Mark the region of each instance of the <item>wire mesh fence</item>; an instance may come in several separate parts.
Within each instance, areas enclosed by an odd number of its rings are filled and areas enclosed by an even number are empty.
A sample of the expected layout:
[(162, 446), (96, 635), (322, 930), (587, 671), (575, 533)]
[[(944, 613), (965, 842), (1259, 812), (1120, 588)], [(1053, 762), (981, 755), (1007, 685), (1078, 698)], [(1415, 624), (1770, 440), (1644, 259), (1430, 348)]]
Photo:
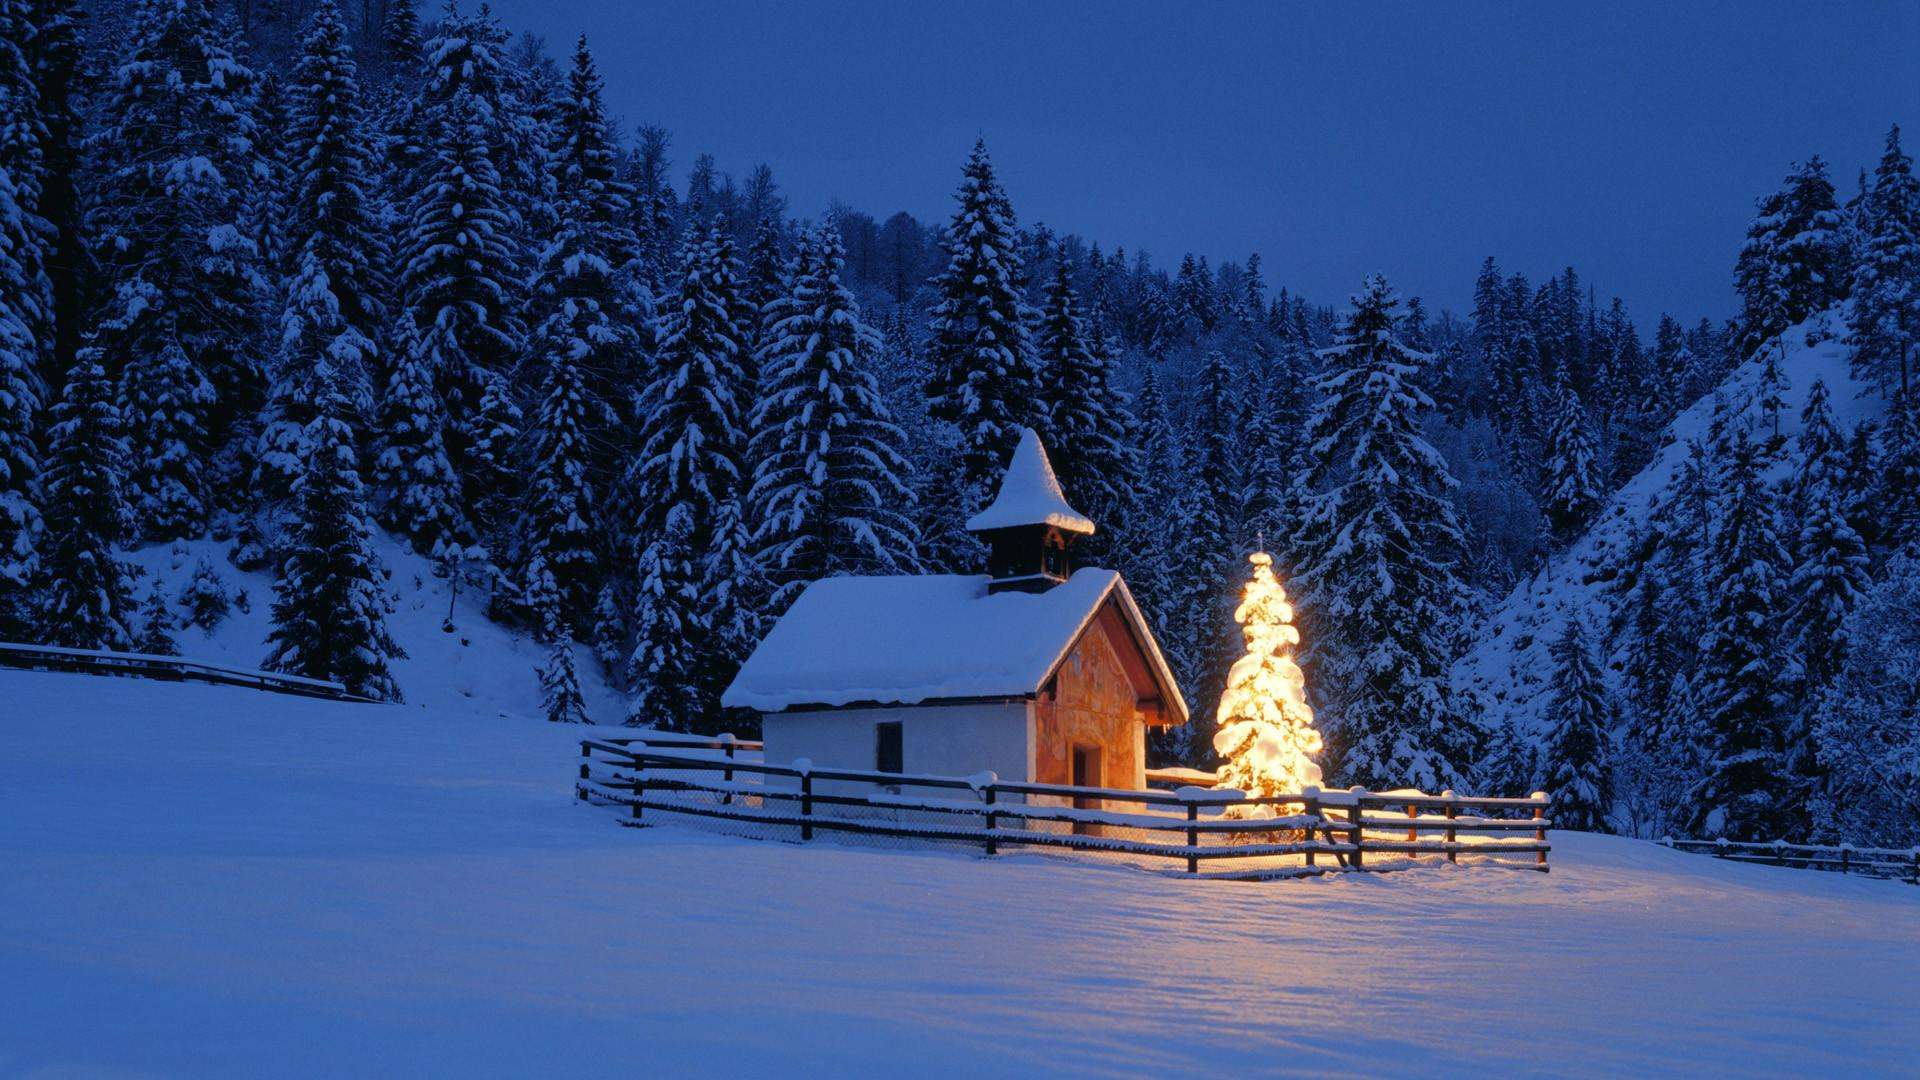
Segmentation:
[(1053, 851), (1147, 863), (1208, 877), (1276, 877), (1350, 869), (1381, 869), (1431, 855), (1455, 862), (1524, 860), (1521, 865), (1546, 870), (1546, 799), (1479, 799), (1408, 792), (1328, 791), (1266, 797), (1188, 787), (1173, 791), (1098, 788), (1000, 781), (990, 774), (967, 778), (815, 768), (807, 764), (775, 765), (760, 759), (759, 745), (734, 740), (645, 736), (583, 741), (578, 798), (627, 808), (629, 825), (680, 824), (729, 835), (803, 842), (821, 840), (864, 847), (958, 849), (991, 855), (1017, 850)]

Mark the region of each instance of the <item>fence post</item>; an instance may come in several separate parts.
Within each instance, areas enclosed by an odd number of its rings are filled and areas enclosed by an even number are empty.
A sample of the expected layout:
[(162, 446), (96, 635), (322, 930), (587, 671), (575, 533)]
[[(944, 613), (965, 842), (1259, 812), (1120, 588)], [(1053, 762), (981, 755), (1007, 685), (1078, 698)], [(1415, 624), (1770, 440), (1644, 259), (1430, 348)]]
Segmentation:
[(1189, 851), (1187, 859), (1187, 869), (1190, 874), (1197, 874), (1198, 862), (1196, 850), (1198, 846), (1198, 831), (1196, 825), (1198, 804), (1190, 798), (1187, 801), (1187, 819), (1189, 823), (1186, 833), (1186, 840)]
[(1851, 849), (1851, 844), (1844, 843), (1840, 846), (1841, 864), (1841, 871), (1843, 875), (1850, 873)]
[(1445, 808), (1445, 815), (1448, 821), (1448, 827), (1445, 833), (1445, 839), (1447, 846), (1446, 858), (1449, 863), (1457, 863), (1457, 851), (1455, 847), (1457, 840), (1457, 835), (1454, 823), (1457, 819), (1458, 811), (1457, 805), (1453, 800), (1458, 798), (1452, 790), (1443, 791), (1443, 797), (1449, 800)]
[[(1410, 843), (1416, 842), (1418, 838), (1418, 829), (1414, 826), (1410, 825), (1407, 831), (1407, 841)], [(1412, 804), (1406, 805), (1406, 814), (1409, 819), (1416, 819), (1418, 815), (1416, 806)]]
[(1913, 852), (1912, 867), (1912, 874), (1910, 878), (1910, 884), (1920, 887), (1920, 846), (1916, 846)]
[[(1534, 837), (1537, 843), (1544, 844), (1546, 837), (1545, 829), (1540, 823), (1544, 822), (1546, 793), (1542, 792), (1534, 792), (1533, 797), (1536, 801), (1533, 811), (1533, 819), (1536, 823)], [(1547, 862), (1547, 852), (1543, 849), (1536, 851), (1536, 865), (1545, 866)]]
[(1362, 828), (1362, 797), (1366, 794), (1365, 789), (1355, 785), (1348, 790), (1353, 799), (1348, 811), (1350, 840), (1354, 848), (1350, 859), (1352, 867), (1356, 869), (1364, 869), (1364, 838)]
[(631, 805), (631, 818), (636, 821), (641, 821), (643, 808), (641, 804), (644, 800), (646, 791), (646, 784), (644, 770), (636, 761), (634, 775), (634, 787), (633, 791), (634, 801)]
[[(730, 763), (723, 773), (723, 781), (731, 785), (734, 778), (734, 772), (730, 765), (735, 756), (735, 737), (729, 732), (719, 735), (725, 757)], [(729, 791), (723, 795), (723, 805), (731, 805), (733, 801), (733, 794)]]
[(810, 820), (812, 809), (812, 788), (811, 771), (807, 770), (802, 772), (800, 779), (802, 791), (801, 808), (802, 818), (801, 837), (804, 842), (810, 840), (812, 836), (812, 826)]
[(1310, 822), (1305, 831), (1305, 838), (1307, 845), (1305, 852), (1305, 865), (1310, 868), (1316, 866), (1316, 852), (1313, 847), (1317, 842), (1314, 824), (1319, 822), (1320, 812), (1317, 787), (1309, 786), (1303, 789), (1302, 807), (1303, 814), (1314, 820)]
[(580, 801), (589, 801), (589, 793), (585, 782), (590, 780), (590, 774), (591, 744), (583, 740), (581, 746), (583, 760), (579, 768), (579, 779), (582, 783), (577, 786), (577, 796)]
[(1778, 838), (1773, 842), (1775, 861), (1775, 865), (1784, 865), (1785, 855), (1785, 847), (1786, 841), (1782, 838)]
[(997, 844), (992, 832), (997, 827), (997, 813), (995, 809), (997, 798), (997, 788), (991, 782), (981, 789), (986, 808), (985, 819), (987, 834), (985, 842), (985, 851), (988, 856), (997, 855)]

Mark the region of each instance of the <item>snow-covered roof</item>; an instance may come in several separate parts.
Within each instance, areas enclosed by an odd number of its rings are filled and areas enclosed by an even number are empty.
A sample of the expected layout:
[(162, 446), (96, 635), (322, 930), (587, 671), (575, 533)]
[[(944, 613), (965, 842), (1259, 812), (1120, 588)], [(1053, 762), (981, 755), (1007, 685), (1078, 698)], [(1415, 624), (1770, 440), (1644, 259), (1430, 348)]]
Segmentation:
[(987, 576), (837, 576), (811, 583), (748, 659), (721, 699), (726, 706), (773, 712), (804, 705), (838, 706), (856, 703), (916, 704), (932, 700), (1016, 697), (1038, 693), (1109, 596), (1114, 598), (1140, 644), (1170, 715), (1182, 721), (1187, 713), (1176, 684), (1121, 577), (1112, 570), (1083, 568), (1059, 585), (1040, 593), (1005, 591), (989, 594)]
[(1095, 524), (1068, 504), (1039, 437), (1033, 429), (1025, 428), (995, 498), (991, 504), (967, 522), (969, 532), (1032, 525), (1051, 525), (1070, 532), (1093, 534)]

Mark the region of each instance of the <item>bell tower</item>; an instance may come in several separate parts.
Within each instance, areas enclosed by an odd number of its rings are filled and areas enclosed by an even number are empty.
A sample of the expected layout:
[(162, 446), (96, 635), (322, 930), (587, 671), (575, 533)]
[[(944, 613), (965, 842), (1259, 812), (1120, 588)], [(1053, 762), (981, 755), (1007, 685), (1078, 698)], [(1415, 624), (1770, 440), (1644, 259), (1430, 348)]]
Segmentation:
[(1068, 552), (1073, 543), (1096, 530), (1093, 522), (1068, 505), (1038, 435), (1031, 428), (1024, 429), (993, 503), (968, 521), (967, 530), (979, 536), (989, 546), (989, 593), (1008, 591), (1041, 592), (1067, 580), (1072, 570)]

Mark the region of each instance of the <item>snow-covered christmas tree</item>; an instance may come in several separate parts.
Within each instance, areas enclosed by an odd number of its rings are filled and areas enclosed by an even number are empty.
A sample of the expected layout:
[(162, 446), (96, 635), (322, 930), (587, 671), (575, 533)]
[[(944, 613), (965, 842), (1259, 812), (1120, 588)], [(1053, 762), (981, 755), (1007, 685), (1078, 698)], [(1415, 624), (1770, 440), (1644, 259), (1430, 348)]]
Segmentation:
[(1321, 769), (1312, 757), (1322, 749), (1321, 735), (1313, 728), (1313, 714), (1305, 699), (1303, 673), (1290, 654), (1299, 637), (1285, 589), (1272, 570), (1272, 558), (1263, 551), (1248, 556), (1254, 572), (1233, 618), (1242, 628), (1247, 653), (1232, 666), (1218, 709), (1214, 748), (1225, 761), (1218, 774), (1218, 785), (1261, 796), (1295, 793), (1321, 782)]

